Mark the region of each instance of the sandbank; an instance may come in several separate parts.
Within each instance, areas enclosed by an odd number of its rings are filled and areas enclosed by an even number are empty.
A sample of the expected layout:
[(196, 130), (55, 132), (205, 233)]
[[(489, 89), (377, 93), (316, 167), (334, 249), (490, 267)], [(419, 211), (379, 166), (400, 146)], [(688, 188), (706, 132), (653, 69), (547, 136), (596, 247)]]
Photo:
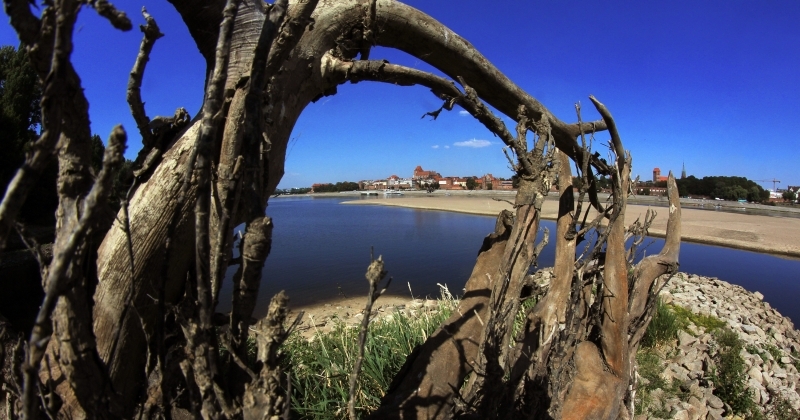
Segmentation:
[[(683, 207), (682, 212), (682, 230), (681, 235), (683, 241), (715, 245), (771, 254), (800, 258), (800, 218), (767, 216), (695, 209)], [(398, 197), (387, 199), (375, 199), (347, 201), (341, 204), (356, 205), (376, 205), (402, 207), (428, 210), (457, 212), (480, 215), (495, 216), (502, 210), (512, 208), (510, 203), (515, 197), (511, 194), (498, 198), (502, 201), (485, 196), (441, 195), (436, 194)], [(649, 231), (650, 236), (661, 237), (665, 236), (668, 209), (663, 207), (629, 204), (626, 211), (626, 225), (634, 221), (639, 217), (643, 218), (648, 208), (655, 210), (657, 215)], [(549, 198), (543, 205), (542, 218), (556, 220), (558, 201)]]

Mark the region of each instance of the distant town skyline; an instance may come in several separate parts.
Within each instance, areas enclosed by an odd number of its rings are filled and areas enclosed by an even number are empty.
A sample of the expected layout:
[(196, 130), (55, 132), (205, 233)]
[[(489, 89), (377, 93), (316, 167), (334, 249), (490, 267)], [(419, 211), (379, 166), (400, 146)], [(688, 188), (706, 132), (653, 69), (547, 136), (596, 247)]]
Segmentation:
[[(779, 189), (799, 183), (796, 123), (800, 110), (800, 79), (796, 73), (800, 63), (800, 1), (783, 0), (767, 3), (724, 0), (656, 2), (505, 2), (490, 7), (476, 0), (405, 1), (432, 16), (471, 43), (503, 73), (565, 121), (576, 122), (575, 103), (581, 102), (584, 122), (599, 118), (587, 98), (592, 93), (613, 113), (626, 148), (633, 154), (633, 176), (648, 179), (654, 166), (679, 175), (684, 161), (688, 175), (698, 176), (742, 176), (752, 180), (780, 180)], [(491, 173), (499, 177), (511, 177), (500, 141), (458, 107), (440, 114), (436, 121), (421, 115), (439, 108), (442, 103), (425, 88), (364, 82), (339, 86), (337, 95), (322, 98), (308, 106), (293, 129), (280, 188), (305, 187), (318, 182), (367, 179), (403, 172), (418, 165), (436, 168), (443, 176)], [(118, 32), (88, 7), (82, 10), (76, 26), (73, 60), (89, 100), (92, 131), (105, 140), (114, 125), (123, 123), (129, 134), (128, 158), (134, 158), (142, 146), (125, 98), (127, 79), (141, 41), (140, 31)], [(202, 101), (206, 67), (179, 15), (166, 0), (117, 0), (114, 5), (128, 13), (135, 26), (144, 22), (139, 12), (143, 5), (157, 20), (165, 37), (156, 42), (141, 89), (148, 115), (172, 115), (180, 105), (196, 116)], [(433, 72), (429, 65), (400, 51), (374, 47), (370, 57)], [(7, 20), (0, 27), (0, 44), (19, 46), (19, 40)], [(606, 156), (607, 133), (597, 133), (592, 149)], [(513, 122), (506, 116), (501, 117), (513, 131)], [(763, 188), (772, 188), (772, 182), (758, 182)]]

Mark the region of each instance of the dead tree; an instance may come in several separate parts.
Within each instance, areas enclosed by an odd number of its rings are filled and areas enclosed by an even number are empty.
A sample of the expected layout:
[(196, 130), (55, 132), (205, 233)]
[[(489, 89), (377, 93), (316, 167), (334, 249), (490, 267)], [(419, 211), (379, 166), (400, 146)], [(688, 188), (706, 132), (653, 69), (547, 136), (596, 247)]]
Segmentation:
[[(288, 139), (304, 107), (323, 96), (335, 94), (339, 83), (367, 81), (426, 86), (444, 103), (432, 116), (459, 104), (506, 143), (510, 164), (521, 180), (513, 211), (500, 214), (495, 232), (485, 239), (458, 313), (411, 356), (374, 416), (412, 418), (491, 417), (617, 418), (626, 414), (634, 391), (631, 358), (652, 313), (654, 296), (677, 265), (680, 214), (673, 180), (666, 250), (633, 266), (624, 245), (627, 234), (644, 234), (648, 219), (627, 232), (624, 221), (631, 162), (608, 110), (592, 98), (602, 120), (566, 124), (508, 79), (465, 40), (422, 12), (390, 0), (276, 0), (274, 4), (233, 0), (170, 0), (185, 22), (207, 64), (208, 83), (203, 109), (192, 123), (180, 108), (173, 117), (147, 117), (139, 90), (148, 54), (161, 33), (152, 17), (145, 13), (144, 39), (130, 78), (128, 97), (144, 146), (137, 159), (132, 189), (117, 219), (101, 217), (106, 168), (93, 184), (89, 156), (88, 106), (69, 60), (74, 22), (82, 4), (88, 4), (120, 30), (130, 29), (130, 20), (105, 0), (58, 0), (46, 3), (38, 17), (27, 0), (4, 0), (5, 7), (44, 84), (43, 111), (44, 133), (0, 203), (0, 244), (4, 243), (28, 190), (48, 161), (57, 154), (60, 168), (58, 228), (53, 261), (48, 270), (45, 304), (27, 343), (23, 382), (10, 385), (15, 413), (34, 419), (41, 410), (58, 417), (171, 417), (176, 409), (207, 418), (263, 418), (286, 412), (285, 378), (276, 362), (276, 350), (285, 336), (286, 296), (275, 296), (268, 317), (258, 325), (259, 361), (255, 370), (242, 363), (263, 265), (271, 246), (272, 220), (265, 215), (267, 201), (282, 178)], [(543, 199), (556, 181), (562, 192), (556, 236), (557, 262), (549, 289), (529, 313), (523, 335), (514, 338), (511, 327), (522, 294), (532, 288), (528, 275), (542, 245), (535, 242)], [(232, 225), (246, 224), (227, 333), (217, 337), (215, 308), (233, 244)], [(446, 77), (370, 59), (371, 46), (398, 48), (438, 68)], [(592, 153), (583, 137), (609, 130), (611, 164)], [(596, 174), (610, 175), (615, 182), (611, 202), (600, 204), (594, 182)], [(584, 181), (576, 209), (568, 185), (572, 160)], [(518, 122), (513, 136), (486, 104)], [(591, 244), (582, 258), (575, 258), (578, 244)], [(219, 355), (223, 346), (230, 350), (226, 359)]]

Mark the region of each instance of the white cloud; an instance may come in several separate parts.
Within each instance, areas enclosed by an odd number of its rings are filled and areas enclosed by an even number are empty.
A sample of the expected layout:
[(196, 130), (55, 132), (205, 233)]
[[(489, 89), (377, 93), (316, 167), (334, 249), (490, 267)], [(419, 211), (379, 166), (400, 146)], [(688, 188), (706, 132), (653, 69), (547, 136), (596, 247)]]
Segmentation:
[(464, 147), (479, 148), (491, 146), (491, 142), (487, 140), (477, 139), (472, 139), (467, 141), (455, 142), (453, 146)]
[(434, 149), (438, 149), (439, 147), (439, 145), (433, 145), (432, 148)]
[(451, 147), (449, 145), (445, 145), (444, 147), (445, 149), (449, 149)]
[(470, 115), (468, 111), (464, 110), (461, 110), (458, 112), (459, 116), (465, 117)]

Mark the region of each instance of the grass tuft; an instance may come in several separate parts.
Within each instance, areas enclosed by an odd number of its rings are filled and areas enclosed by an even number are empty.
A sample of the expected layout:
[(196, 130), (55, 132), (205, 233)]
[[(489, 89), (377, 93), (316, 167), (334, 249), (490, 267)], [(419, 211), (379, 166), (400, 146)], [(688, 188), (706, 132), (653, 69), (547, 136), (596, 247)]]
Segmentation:
[(677, 332), (682, 329), (682, 325), (675, 313), (672, 309), (672, 305), (664, 304), (660, 298), (656, 301), (656, 308), (652, 319), (641, 341), (642, 348), (652, 348), (659, 344), (663, 344), (672, 340), (677, 339)]
[(681, 306), (675, 305), (669, 305), (671, 310), (674, 312), (682, 329), (686, 329), (690, 323), (691, 323), (699, 327), (703, 327), (708, 333), (727, 326), (725, 322), (713, 316), (709, 315), (696, 314)]
[[(358, 329), (340, 323), (329, 333), (317, 333), (310, 342), (297, 333), (289, 337), (284, 348), (287, 366), (291, 370), (292, 390), (292, 411), (298, 418), (331, 419), (346, 419), (350, 376), (357, 355)], [(415, 347), (423, 343), (451, 314), (458, 302), (443, 288), (443, 296), (436, 311), (419, 308), (417, 315), (407, 315), (398, 310), (388, 319), (380, 319), (370, 323), (370, 330), (365, 347), (364, 359), (356, 399), (356, 410), (360, 416), (377, 409), (386, 389)]]

